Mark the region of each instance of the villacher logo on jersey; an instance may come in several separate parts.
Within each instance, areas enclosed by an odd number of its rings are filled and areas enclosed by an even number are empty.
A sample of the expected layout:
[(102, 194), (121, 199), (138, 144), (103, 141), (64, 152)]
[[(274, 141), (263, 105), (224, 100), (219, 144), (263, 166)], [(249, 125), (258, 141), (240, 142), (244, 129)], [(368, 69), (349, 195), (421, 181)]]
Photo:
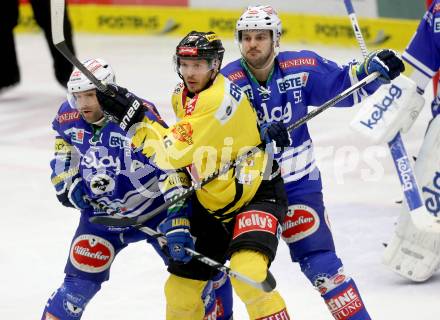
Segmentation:
[(107, 269), (110, 265), (114, 257), (114, 249), (111, 243), (100, 237), (89, 234), (84, 234), (79, 236), (73, 241), (70, 253), (70, 262), (78, 269), (86, 272), (97, 273)]

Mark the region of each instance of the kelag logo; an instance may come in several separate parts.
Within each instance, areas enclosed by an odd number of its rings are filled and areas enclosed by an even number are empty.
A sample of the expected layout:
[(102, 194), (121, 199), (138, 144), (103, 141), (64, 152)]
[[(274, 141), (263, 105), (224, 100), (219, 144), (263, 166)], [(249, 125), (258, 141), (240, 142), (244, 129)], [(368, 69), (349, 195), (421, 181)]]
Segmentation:
[(376, 124), (382, 119), (384, 114), (389, 108), (391, 106), (395, 99), (399, 99), (402, 94), (402, 90), (398, 87), (396, 85), (392, 85), (389, 90), (387, 95), (383, 99), (380, 104), (373, 104), (376, 110), (372, 112), (369, 118), (365, 121), (360, 121), (360, 123), (370, 129), (373, 129)]
[(436, 172), (435, 177), (434, 175), (432, 186), (433, 184), (433, 188), (426, 187), (426, 186), (422, 188), (423, 192), (429, 194), (424, 196), (426, 197), (425, 205), (428, 211), (435, 216), (438, 217), (440, 213), (440, 172)]
[(408, 159), (406, 155), (396, 160), (397, 169), (400, 177), (401, 177), (401, 181), (403, 185), (403, 190), (406, 191), (412, 190), (414, 187), (412, 176), (408, 173), (412, 170)]

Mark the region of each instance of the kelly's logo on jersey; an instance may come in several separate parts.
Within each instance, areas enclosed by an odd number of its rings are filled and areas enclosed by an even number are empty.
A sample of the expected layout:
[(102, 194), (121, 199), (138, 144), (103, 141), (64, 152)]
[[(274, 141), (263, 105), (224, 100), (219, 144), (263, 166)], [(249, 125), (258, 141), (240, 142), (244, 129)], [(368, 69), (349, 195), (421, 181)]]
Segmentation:
[(299, 89), (302, 87), (306, 86), (308, 80), (309, 74), (308, 72), (303, 72), (299, 73), (287, 75), (286, 77), (277, 80), (277, 83), (278, 89), (280, 93), (284, 93), (288, 91)]
[(275, 216), (269, 213), (255, 210), (243, 212), (237, 215), (233, 235), (233, 239), (234, 239), (243, 234), (249, 232), (257, 231), (270, 233), (274, 235), (276, 234), (278, 225), (278, 221)]

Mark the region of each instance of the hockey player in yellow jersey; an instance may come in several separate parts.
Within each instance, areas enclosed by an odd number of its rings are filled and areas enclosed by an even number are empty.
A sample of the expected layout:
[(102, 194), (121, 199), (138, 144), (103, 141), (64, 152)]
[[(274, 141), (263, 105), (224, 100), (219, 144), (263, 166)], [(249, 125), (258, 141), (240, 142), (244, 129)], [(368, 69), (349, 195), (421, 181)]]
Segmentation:
[[(245, 165), (238, 169), (232, 169), (202, 187), (190, 201), (180, 202), (169, 209), (167, 218), (161, 228), (167, 237), (169, 252), (173, 260), (168, 269), (171, 274), (165, 285), (168, 320), (203, 319), (203, 305), (200, 297), (206, 281), (210, 279), (215, 271), (187, 254), (184, 247), (193, 249), (222, 263), (229, 259), (231, 269), (259, 282), (266, 278), (269, 265), (275, 256), (281, 229), (281, 223), (287, 211), (286, 195), (278, 166), (263, 150), (246, 161)], [(216, 34), (192, 31), (180, 42), (176, 49), (175, 61), (178, 74), (183, 82), (176, 87), (172, 97), (172, 103), (178, 122), (169, 128), (164, 128), (154, 120), (155, 116), (143, 116), (139, 111), (142, 104), (138, 98), (122, 87), (111, 87), (116, 93), (115, 98), (99, 93), (98, 98), (105, 111), (110, 114), (125, 129), (133, 132), (133, 145), (143, 148), (144, 153), (151, 157), (160, 168), (170, 170), (188, 167), (193, 179), (203, 179), (223, 164), (261, 143), (260, 134), (265, 141), (271, 138), (271, 128), (259, 129), (255, 112), (240, 89), (219, 73), (224, 51), (222, 44)], [(238, 280), (232, 279), (234, 290), (246, 306), (250, 319), (289, 319), (284, 301), (277, 291), (265, 292)], [(282, 137), (278, 141), (288, 144), (287, 132), (274, 131)], [(167, 189), (176, 188), (176, 180), (169, 182)], [(179, 180), (183, 183), (188, 180), (183, 177)]]

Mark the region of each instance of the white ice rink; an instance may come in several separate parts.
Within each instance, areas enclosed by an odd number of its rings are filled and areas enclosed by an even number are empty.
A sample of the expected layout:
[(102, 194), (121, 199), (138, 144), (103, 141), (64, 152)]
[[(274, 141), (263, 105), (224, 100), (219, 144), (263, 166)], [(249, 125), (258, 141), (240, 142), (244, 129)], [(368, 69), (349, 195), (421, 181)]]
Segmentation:
[[(42, 35), (19, 35), (16, 40), (22, 75), (21, 85), (0, 97), (0, 320), (39, 320), (47, 298), (61, 284), (70, 242), (77, 225), (79, 215), (75, 210), (64, 208), (57, 201), (50, 180), (49, 162), (52, 155), (53, 138), (50, 124), (66, 94), (54, 79), (50, 57)], [(427, 283), (415, 284), (401, 278), (384, 268), (381, 263), (382, 243), (389, 240), (400, 207), (394, 201), (402, 199), (398, 179), (387, 149), (383, 146), (373, 148), (349, 130), (348, 123), (358, 109), (329, 110), (310, 122), (311, 133), (314, 140), (324, 183), (324, 195), (334, 234), (338, 254), (344, 262), (346, 270), (357, 282), (366, 305), (373, 319), (426, 320), (440, 320), (440, 275), (436, 275)], [(172, 67), (172, 54), (179, 39), (154, 37), (76, 36), (78, 58), (102, 57), (109, 61), (116, 71), (119, 84), (156, 103), (166, 118), (171, 114), (168, 104), (171, 91), (178, 79)], [(84, 320), (124, 319), (135, 320), (151, 320), (164, 319), (165, 307), (162, 286), (168, 275), (160, 260), (149, 246), (142, 242), (130, 246), (120, 253), (113, 265), (110, 279), (88, 306), (83, 316)], [(278, 281), (278, 288), (284, 297), (294, 319), (324, 320), (332, 318), (321, 299), (300, 271), (298, 265), (291, 264), (286, 244), (280, 243), (277, 257), (271, 269)], [(409, 153), (416, 156), (430, 113), (426, 107), (409, 134), (403, 136)], [(318, 47), (307, 47), (330, 59), (343, 63), (361, 56), (357, 48), (341, 49)], [(226, 41), (225, 63), (238, 56), (238, 51), (232, 41)], [(236, 298), (234, 319), (247, 319), (242, 303)], [(304, 47), (284, 45), (283, 49), (299, 49)], [(376, 162), (367, 160), (372, 154)]]

